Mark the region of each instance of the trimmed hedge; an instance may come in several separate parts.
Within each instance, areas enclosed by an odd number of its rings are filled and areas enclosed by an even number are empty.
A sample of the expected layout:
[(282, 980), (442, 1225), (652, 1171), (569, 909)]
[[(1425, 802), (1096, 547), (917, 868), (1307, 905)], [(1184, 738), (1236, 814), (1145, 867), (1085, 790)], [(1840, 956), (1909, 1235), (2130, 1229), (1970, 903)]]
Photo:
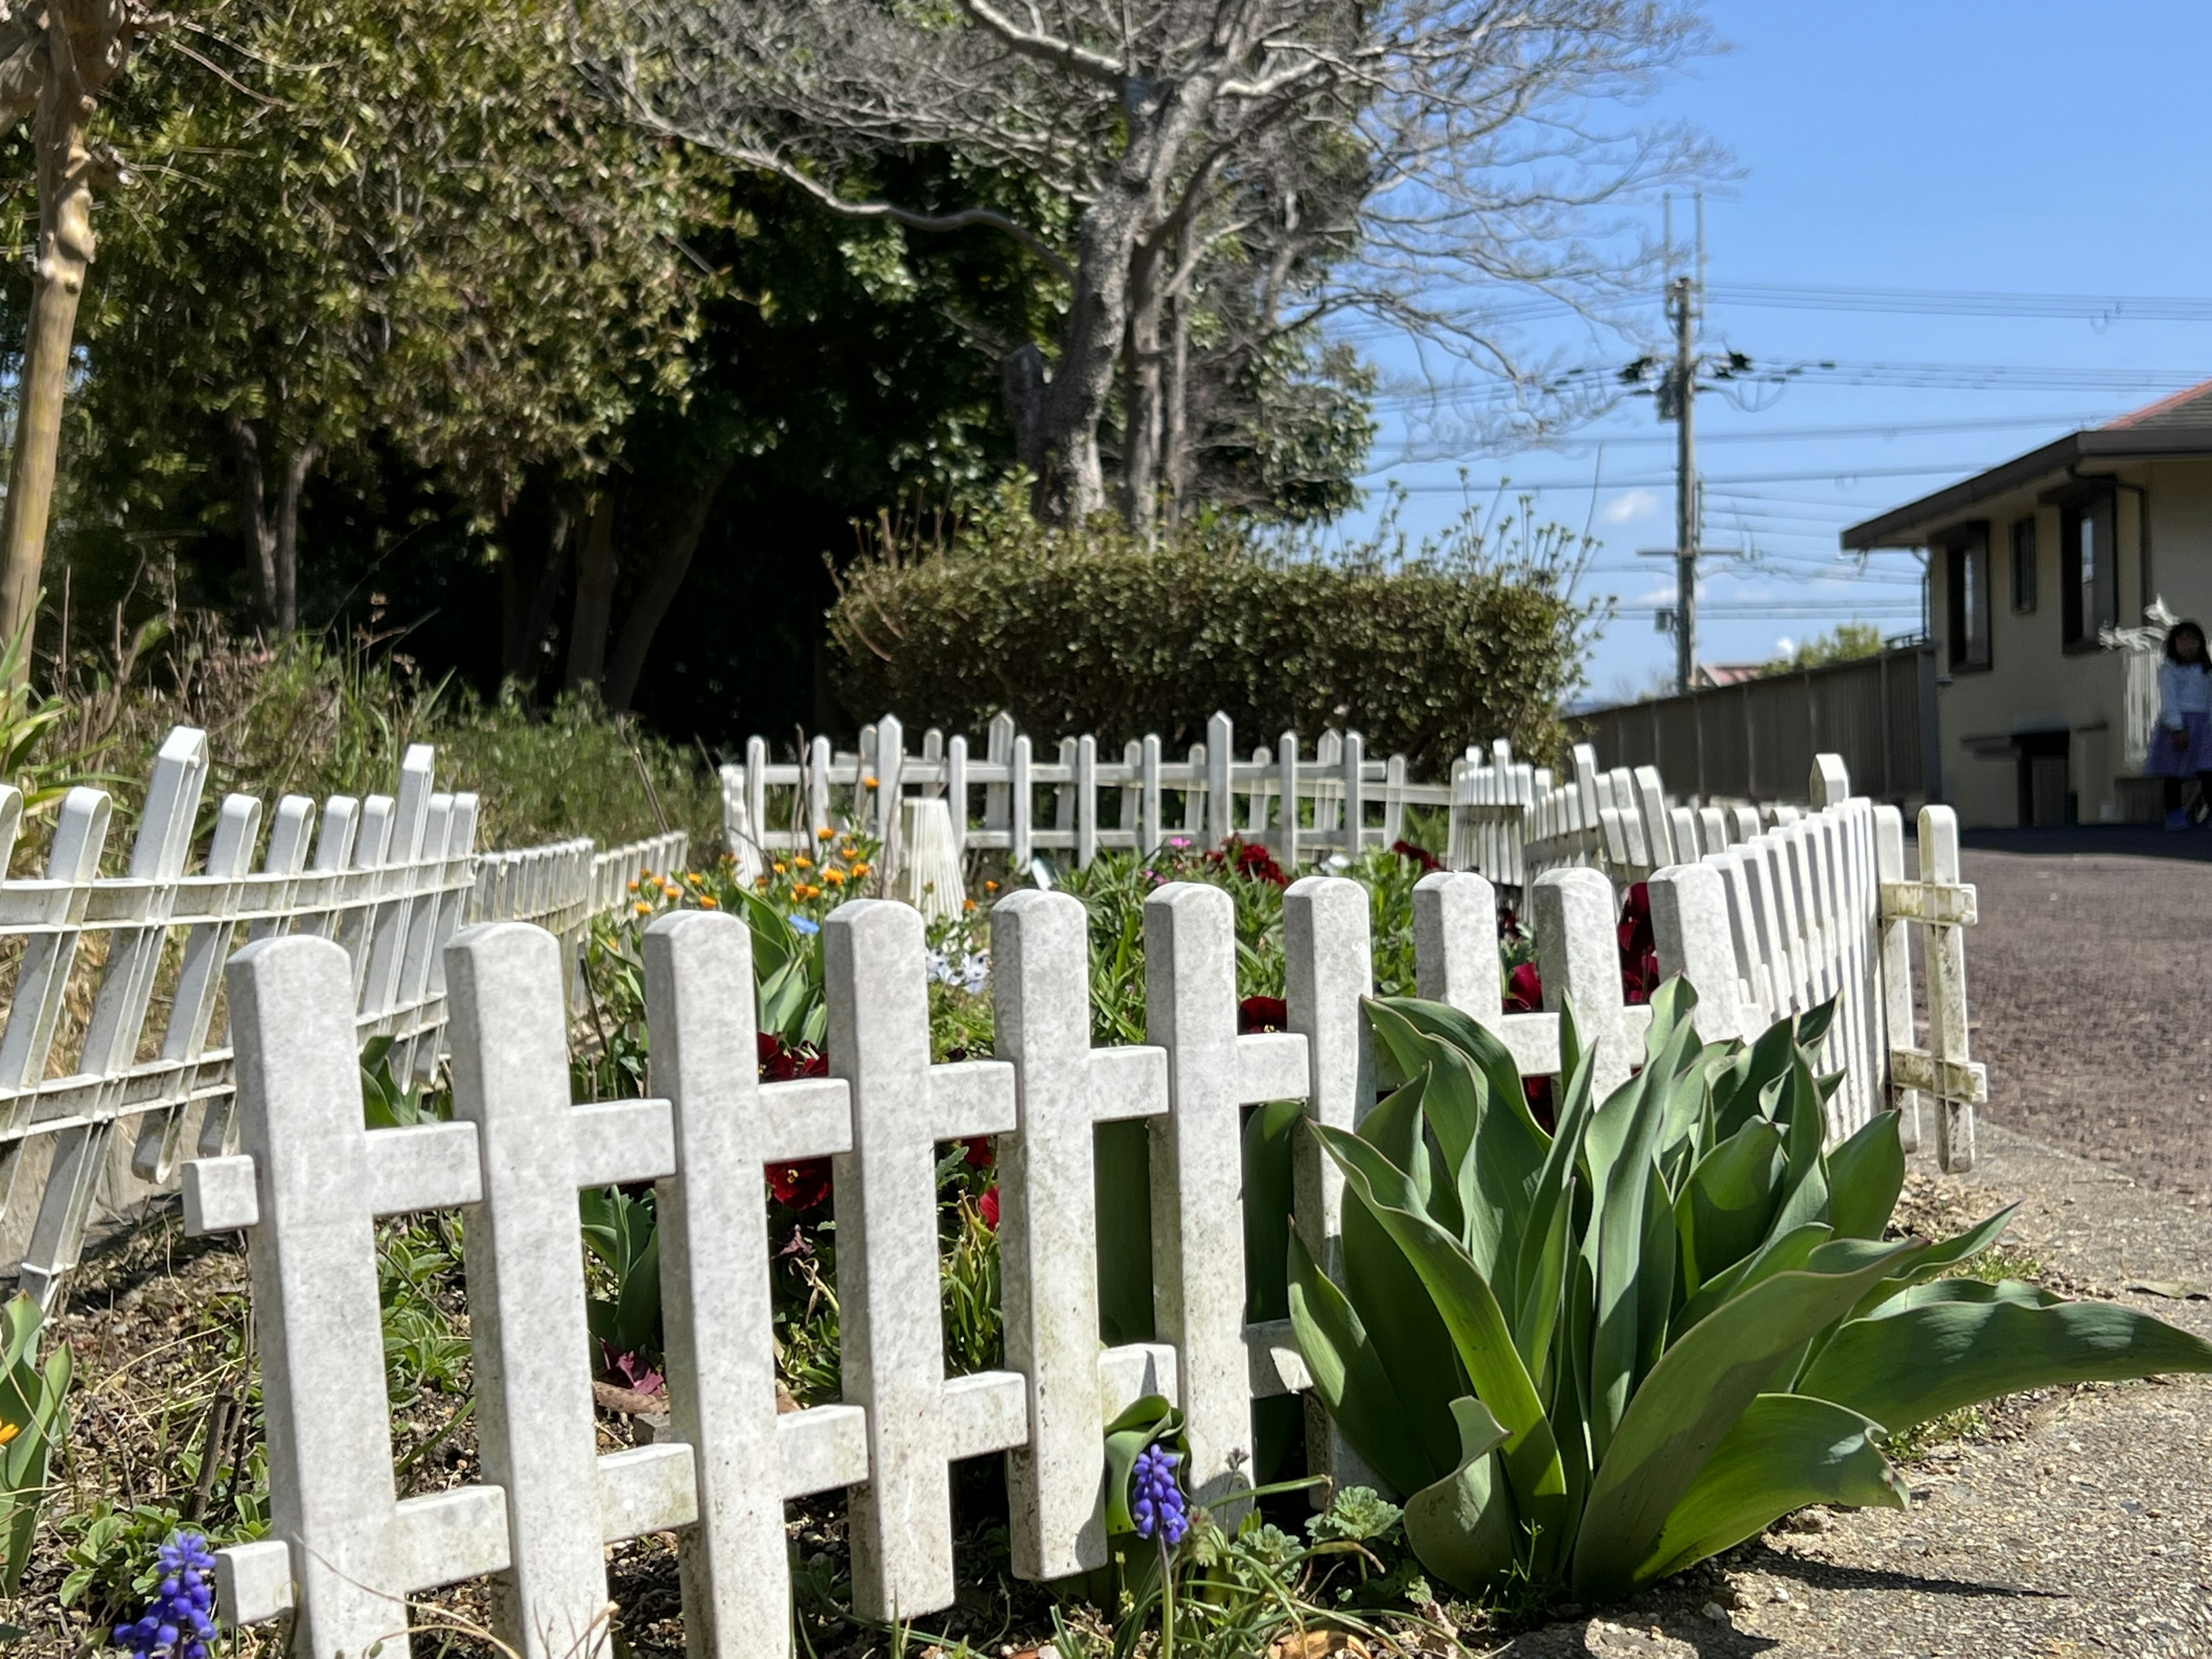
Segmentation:
[(1002, 708), (1039, 737), (1091, 732), (1109, 744), (1158, 731), (1172, 751), (1199, 739), (1216, 708), (1234, 719), (1242, 750), (1295, 728), (1308, 746), (1325, 727), (1359, 729), (1372, 756), (1406, 753), (1419, 776), (1438, 776), (1468, 744), (1505, 735), (1521, 756), (1547, 759), (1560, 748), (1559, 703), (1576, 686), (1586, 609), (1568, 597), (1576, 560), (1565, 532), (1492, 525), (1515, 544), (1494, 550), (1471, 514), (1450, 538), (1408, 549), (1392, 528), (1349, 552), (1322, 553), (1312, 541), (1267, 544), (1233, 526), (1212, 525), (1145, 547), (1110, 527), (1052, 531), (1000, 507), (966, 526), (949, 548), (883, 543), (841, 576), (842, 596), (829, 616), (841, 697), (859, 719), (893, 711), (915, 732), (933, 726), (975, 735)]

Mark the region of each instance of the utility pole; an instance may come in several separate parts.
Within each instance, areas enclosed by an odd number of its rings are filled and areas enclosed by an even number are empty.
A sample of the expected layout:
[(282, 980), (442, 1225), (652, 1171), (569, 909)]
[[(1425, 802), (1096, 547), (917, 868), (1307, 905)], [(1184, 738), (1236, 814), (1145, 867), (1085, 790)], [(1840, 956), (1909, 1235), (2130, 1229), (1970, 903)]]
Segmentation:
[(1669, 285), (1668, 307), (1676, 333), (1676, 356), (1672, 374), (1674, 416), (1677, 423), (1676, 550), (1678, 593), (1674, 619), (1678, 694), (1690, 691), (1694, 671), (1696, 565), (1698, 541), (1698, 486), (1694, 448), (1695, 358), (1694, 355), (1695, 286), (1690, 275), (1677, 276)]

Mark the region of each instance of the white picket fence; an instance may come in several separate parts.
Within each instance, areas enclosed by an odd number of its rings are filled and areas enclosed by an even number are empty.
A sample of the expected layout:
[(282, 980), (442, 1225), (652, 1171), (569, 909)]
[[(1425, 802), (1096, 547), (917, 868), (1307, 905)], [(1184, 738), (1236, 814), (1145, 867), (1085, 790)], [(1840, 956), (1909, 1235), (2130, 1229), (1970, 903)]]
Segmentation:
[[(284, 796), (262, 837), (263, 803), (243, 793), (222, 800), (198, 871), (189, 868), (210, 765), (205, 733), (179, 726), (158, 750), (124, 876), (99, 875), (115, 805), (103, 790), (77, 787), (59, 804), (42, 877), (0, 882), (0, 975), (11, 971), (0, 1044), (0, 1231), (22, 1290), (50, 1307), (80, 1258), (88, 1225), (173, 1181), (187, 1142), (208, 1156), (233, 1146), (232, 1052), (224, 1037), (222, 973), (235, 943), (296, 933), (337, 940), (351, 960), (356, 1044), (390, 1036), (395, 1076), (425, 1075), (439, 1054), (445, 1018), (442, 947), (463, 920), (520, 915), (577, 936), (594, 908), (612, 908), (639, 867), (672, 868), (684, 856), (681, 834), (600, 854), (587, 842), (514, 854), (475, 856), (476, 796), (435, 790), (430, 746), (408, 749), (393, 795), (331, 796), (320, 810), (306, 796)], [(21, 793), (0, 785), (0, 870), (12, 854), (23, 818)]]
[[(1102, 1424), (1143, 1393), (1170, 1395), (1186, 1415), (1193, 1491), (1233, 1526), (1252, 1462), (1251, 1402), (1309, 1387), (1286, 1325), (1244, 1323), (1240, 1109), (1295, 1097), (1315, 1121), (1349, 1127), (1375, 1094), (1358, 1003), (1372, 985), (1369, 894), (1347, 878), (1309, 876), (1285, 894), (1288, 1031), (1239, 1036), (1232, 903), (1220, 888), (1173, 883), (1146, 902), (1147, 1043), (1091, 1047), (1085, 913), (1064, 892), (1016, 892), (992, 913), (995, 1058), (931, 1065), (922, 918), (894, 902), (848, 902), (823, 923), (830, 1078), (758, 1081), (749, 929), (727, 915), (686, 910), (655, 921), (645, 945), (653, 1099), (571, 1103), (561, 949), (541, 929), (508, 925), (470, 929), (448, 947), (456, 1121), (371, 1132), (360, 1115), (351, 963), (325, 940), (276, 938), (241, 951), (228, 970), (239, 1052), (240, 1151), (186, 1166), (185, 1221), (195, 1233), (246, 1228), (264, 1371), (272, 1511), (270, 1535), (220, 1553), (219, 1599), (235, 1624), (289, 1617), (307, 1655), (360, 1655), (404, 1627), (408, 1599), (442, 1584), (491, 1574), (498, 1635), (530, 1659), (606, 1650), (606, 1545), (663, 1529), (678, 1534), (688, 1650), (731, 1657), (781, 1651), (791, 1625), (787, 1499), (848, 1490), (854, 1605), (864, 1618), (917, 1618), (953, 1602), (949, 1465), (1006, 1452), (1015, 1571), (1044, 1580), (1103, 1564)], [(1852, 1067), (1830, 1111), (1843, 1134), (1907, 1084), (1943, 1093), (1949, 978), (1928, 1048), (1915, 1043), (1901, 930), (1955, 927), (1972, 900), (1942, 861), (1948, 813), (1924, 814), (1917, 918), (1887, 920), (1880, 899), (1903, 846), (1897, 811), (1842, 796), (1841, 768), (1825, 757), (1817, 811), (1649, 878), (1661, 965), (1691, 978), (1708, 1038), (1753, 1035), (1773, 1014), (1838, 998), (1828, 1058)], [(374, 1262), (378, 1217), (465, 1206), (482, 1481), (402, 1501), (395, 1486)], [(575, 1196), (580, 1186), (655, 1181), (672, 1437), (599, 1454)], [(843, 1399), (778, 1414), (763, 1164), (826, 1155), (834, 1160)], [(948, 1377), (939, 1318), (937, 1147), (970, 1135), (999, 1136), (1006, 1369)], [(1529, 906), (1547, 1006), (1571, 995), (1606, 1090), (1638, 1063), (1650, 1012), (1623, 1002), (1614, 884), (1597, 870), (1562, 868), (1534, 879)], [(1559, 1066), (1557, 1013), (1502, 1014), (1495, 888), (1479, 874), (1425, 876), (1413, 895), (1419, 987), (1498, 1032), (1528, 1075)], [(1151, 1126), (1157, 1342), (1100, 1349), (1092, 1139), (1099, 1121), (1142, 1118)], [(1319, 1262), (1340, 1273), (1340, 1179), (1304, 1136), (1296, 1147), (1294, 1225)], [(1340, 1480), (1374, 1482), (1308, 1399), (1310, 1461)]]
[[(765, 738), (749, 739), (744, 763), (721, 768), (726, 842), (752, 874), (761, 858), (813, 847), (818, 830), (843, 823), (882, 839), (886, 869), (901, 864), (901, 815), (883, 804), (915, 796), (948, 800), (956, 857), (973, 849), (1002, 850), (1018, 870), (1039, 852), (1062, 852), (1086, 868), (1102, 848), (1148, 851), (1178, 836), (1211, 847), (1237, 837), (1268, 845), (1286, 866), (1330, 851), (1389, 844), (1401, 837), (1407, 805), (1448, 806), (1449, 786), (1411, 782), (1404, 757), (1368, 760), (1358, 732), (1323, 732), (1309, 754), (1292, 732), (1239, 759), (1231, 718), (1215, 714), (1206, 741), (1170, 759), (1157, 735), (1127, 742), (1115, 759), (1093, 735), (1060, 738), (1050, 758), (1040, 758), (1035, 741), (1003, 713), (992, 720), (982, 756), (971, 755), (966, 737), (927, 731), (918, 753), (908, 754), (903, 726), (890, 714), (863, 730), (857, 752), (835, 752), (827, 737), (813, 738), (805, 762), (771, 763)], [(1053, 791), (1048, 817), (1036, 814), (1038, 791)]]

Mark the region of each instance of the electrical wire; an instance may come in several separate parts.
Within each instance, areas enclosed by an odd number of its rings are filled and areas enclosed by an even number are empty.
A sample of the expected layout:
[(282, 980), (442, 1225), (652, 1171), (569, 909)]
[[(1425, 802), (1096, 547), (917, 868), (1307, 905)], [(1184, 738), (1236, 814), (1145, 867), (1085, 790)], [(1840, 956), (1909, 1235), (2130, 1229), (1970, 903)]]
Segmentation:
[(1884, 288), (1762, 283), (1710, 284), (1705, 289), (1706, 303), (1756, 307), (1907, 314), (2069, 319), (2101, 322), (2122, 321), (2212, 322), (2212, 298), (2189, 296), (2142, 296), (2023, 293), (1988, 290)]

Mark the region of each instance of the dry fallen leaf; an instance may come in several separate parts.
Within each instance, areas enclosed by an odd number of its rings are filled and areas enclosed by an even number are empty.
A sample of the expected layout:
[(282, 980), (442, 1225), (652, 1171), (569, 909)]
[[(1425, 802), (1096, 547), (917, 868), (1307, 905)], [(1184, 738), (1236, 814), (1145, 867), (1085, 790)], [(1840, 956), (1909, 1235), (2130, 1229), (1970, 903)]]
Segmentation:
[(1350, 1659), (1370, 1659), (1370, 1650), (1358, 1636), (1339, 1631), (1309, 1631), (1280, 1637), (1269, 1649), (1269, 1659), (1332, 1659), (1332, 1656), (1350, 1656)]

